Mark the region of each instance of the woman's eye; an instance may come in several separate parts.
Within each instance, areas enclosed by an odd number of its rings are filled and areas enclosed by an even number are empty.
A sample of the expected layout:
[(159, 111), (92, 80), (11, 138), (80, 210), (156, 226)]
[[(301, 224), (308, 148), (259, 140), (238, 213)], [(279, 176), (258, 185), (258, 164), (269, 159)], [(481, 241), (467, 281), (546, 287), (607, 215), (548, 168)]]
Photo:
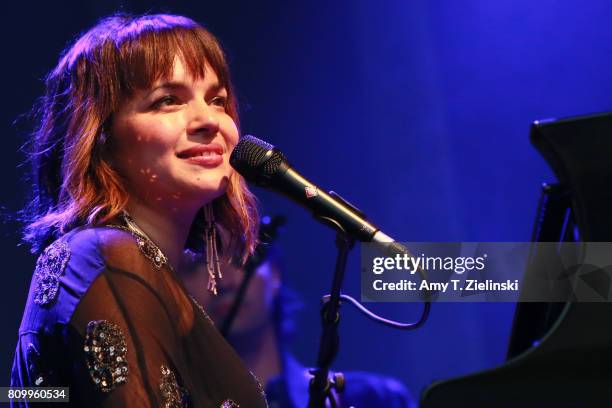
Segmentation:
[(167, 95), (160, 98), (153, 103), (152, 107), (155, 108), (160, 108), (166, 106), (170, 106), (179, 104), (181, 102), (175, 96), (169, 95)]
[(211, 100), (209, 104), (211, 105), (218, 106), (225, 108), (226, 108), (227, 102), (227, 98), (222, 96), (217, 96), (212, 99)]

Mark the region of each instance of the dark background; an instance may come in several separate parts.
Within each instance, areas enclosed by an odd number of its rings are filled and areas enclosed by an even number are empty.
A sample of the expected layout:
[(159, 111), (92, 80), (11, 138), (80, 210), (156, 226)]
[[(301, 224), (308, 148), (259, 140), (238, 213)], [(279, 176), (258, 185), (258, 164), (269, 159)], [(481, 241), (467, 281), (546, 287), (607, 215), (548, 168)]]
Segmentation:
[[(6, 386), (25, 297), (35, 259), (19, 241), (19, 224), (10, 217), (23, 205), (28, 187), (22, 180), (27, 167), (19, 167), (27, 121), (15, 122), (43, 92), (42, 77), (54, 66), (62, 49), (101, 17), (120, 10), (134, 13), (166, 11), (186, 15), (203, 23), (225, 43), (241, 100), (242, 128), (278, 146), (298, 169), (322, 187), (335, 190), (357, 205), (387, 233), (402, 241), (529, 241), (541, 182), (554, 180), (550, 170), (528, 142), (528, 127), (533, 120), (610, 110), (612, 106), (612, 29), (612, 3), (606, 0), (584, 1), (523, 0), (407, 1), (310, 1), (306, 2), (200, 1), (151, 2), (90, 0), (77, 2), (13, 2), (3, 6), (2, 41), (2, 143), (0, 167), (3, 176), (1, 250), (3, 287), (2, 308), (4, 323), (0, 340), (0, 361)], [(515, 304), (435, 304), (428, 324), (418, 332), (399, 332), (376, 326), (345, 307), (340, 330), (342, 346), (334, 368), (376, 371), (400, 377), (416, 394), (430, 381), (488, 368), (503, 362)], [(290, 221), (283, 242), (288, 262), (286, 281), (300, 292), (306, 306), (298, 318), (300, 329), (293, 348), (302, 361), (313, 365), (319, 337), (318, 301), (329, 290), (335, 255), (333, 232), (313, 221), (302, 209), (280, 197), (264, 192), (259, 194), (264, 212), (286, 214)], [(421, 310), (418, 304), (371, 304), (373, 309), (395, 319), (414, 320)], [(359, 296), (358, 250), (353, 253), (348, 266), (345, 292)]]

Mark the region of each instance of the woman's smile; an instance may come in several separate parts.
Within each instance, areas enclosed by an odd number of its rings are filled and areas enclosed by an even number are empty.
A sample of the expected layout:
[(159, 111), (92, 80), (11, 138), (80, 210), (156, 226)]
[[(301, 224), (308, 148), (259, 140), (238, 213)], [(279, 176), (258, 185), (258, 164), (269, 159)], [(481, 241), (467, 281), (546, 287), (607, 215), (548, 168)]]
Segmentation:
[(223, 155), (224, 151), (223, 147), (217, 143), (211, 143), (209, 144), (197, 145), (182, 151), (177, 155), (179, 158), (184, 160), (189, 163), (205, 167), (216, 167), (222, 164), (224, 159)]

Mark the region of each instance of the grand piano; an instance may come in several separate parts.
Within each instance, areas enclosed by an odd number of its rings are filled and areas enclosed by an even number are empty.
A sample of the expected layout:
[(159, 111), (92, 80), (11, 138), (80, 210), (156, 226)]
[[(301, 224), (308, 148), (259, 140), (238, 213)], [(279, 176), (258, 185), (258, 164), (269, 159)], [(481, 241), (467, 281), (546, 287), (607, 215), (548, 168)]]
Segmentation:
[[(570, 300), (563, 302), (517, 302), (506, 362), (501, 366), (466, 376), (439, 381), (430, 385), (421, 395), (421, 408), (451, 407), (612, 407), (612, 301), (580, 302)], [(556, 120), (537, 121), (532, 125), (530, 137), (533, 145), (549, 164), (558, 180), (551, 184), (543, 185), (532, 236), (533, 242), (612, 242), (612, 113), (600, 114)], [(542, 262), (545, 255), (534, 251), (526, 266), (525, 275), (540, 273), (537, 268), (548, 265)], [(600, 293), (609, 294), (612, 273), (607, 272), (597, 283)]]

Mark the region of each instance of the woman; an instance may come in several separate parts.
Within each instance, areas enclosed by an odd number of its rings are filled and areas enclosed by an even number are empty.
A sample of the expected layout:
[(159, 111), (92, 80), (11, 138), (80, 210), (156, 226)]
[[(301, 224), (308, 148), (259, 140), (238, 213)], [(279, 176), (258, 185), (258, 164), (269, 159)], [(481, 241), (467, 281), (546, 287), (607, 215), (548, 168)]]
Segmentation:
[[(47, 92), (41, 103), (41, 125), (34, 135), (32, 155), (35, 196), (30, 209), (31, 221), (26, 230), (26, 238), (37, 252), (46, 247), (38, 259), (20, 330), (12, 374), (12, 386), (69, 386), (72, 406), (184, 407), (251, 407), (266, 406), (260, 387), (185, 288), (175, 270), (184, 249), (204, 253), (209, 290), (215, 294), (221, 253), (244, 259), (254, 248), (257, 234), (257, 217), (254, 199), (237, 173), (229, 166), (229, 156), (238, 139), (236, 104), (224, 55), (215, 37), (188, 18), (169, 15), (151, 15), (138, 17), (116, 16), (105, 19), (78, 39), (46, 79)], [(223, 230), (228, 239), (218, 240), (217, 229)]]

